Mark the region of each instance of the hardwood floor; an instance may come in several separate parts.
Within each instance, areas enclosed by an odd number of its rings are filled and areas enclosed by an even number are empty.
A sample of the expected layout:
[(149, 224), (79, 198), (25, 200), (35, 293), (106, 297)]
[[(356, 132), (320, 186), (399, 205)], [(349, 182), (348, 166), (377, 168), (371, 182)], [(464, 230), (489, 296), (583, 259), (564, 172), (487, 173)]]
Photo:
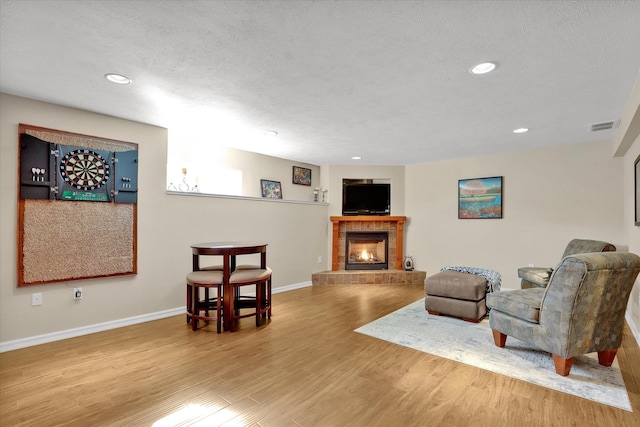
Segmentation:
[(358, 327), (423, 297), (423, 285), (315, 286), (275, 295), (272, 322), (256, 330), (253, 318), (241, 319), (238, 332), (217, 335), (214, 322), (194, 333), (180, 316), (0, 354), (0, 426), (152, 426), (194, 425), (289, 426), (579, 426), (640, 426), (640, 351), (627, 328), (618, 357), (634, 412), (624, 411), (402, 347), (352, 332)]

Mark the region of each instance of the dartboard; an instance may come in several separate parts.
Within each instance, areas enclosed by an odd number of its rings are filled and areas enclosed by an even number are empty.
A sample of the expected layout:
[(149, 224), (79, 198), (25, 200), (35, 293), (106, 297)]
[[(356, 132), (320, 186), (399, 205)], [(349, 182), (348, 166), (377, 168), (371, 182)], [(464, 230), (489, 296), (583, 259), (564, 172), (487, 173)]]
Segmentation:
[(60, 162), (60, 173), (66, 183), (77, 189), (84, 190), (94, 190), (101, 187), (108, 181), (110, 173), (110, 167), (101, 155), (93, 151), (85, 149), (80, 149), (71, 151), (64, 155)]

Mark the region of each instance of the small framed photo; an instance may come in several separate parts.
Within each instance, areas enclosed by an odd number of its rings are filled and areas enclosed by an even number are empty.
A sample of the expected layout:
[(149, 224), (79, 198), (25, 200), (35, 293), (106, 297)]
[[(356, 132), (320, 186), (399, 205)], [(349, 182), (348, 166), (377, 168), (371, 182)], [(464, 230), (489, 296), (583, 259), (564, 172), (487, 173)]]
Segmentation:
[(503, 218), (503, 206), (502, 202), (503, 184), (503, 176), (496, 177), (479, 178), (459, 180), (458, 187), (458, 219), (478, 219)]
[(261, 185), (261, 189), (262, 197), (267, 198), (278, 199), (282, 199), (282, 195), (281, 184), (279, 181), (274, 181), (262, 179), (260, 181)]
[(297, 166), (293, 166), (293, 183), (301, 185), (311, 186), (311, 169), (301, 167)]

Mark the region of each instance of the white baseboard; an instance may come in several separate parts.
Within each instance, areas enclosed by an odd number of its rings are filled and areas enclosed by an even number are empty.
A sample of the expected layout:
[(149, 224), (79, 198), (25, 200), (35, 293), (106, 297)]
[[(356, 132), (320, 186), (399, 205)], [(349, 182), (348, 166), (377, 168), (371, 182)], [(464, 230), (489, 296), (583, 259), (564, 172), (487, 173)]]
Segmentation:
[[(109, 330), (132, 325), (184, 314), (187, 308), (183, 306), (177, 308), (111, 321), (40, 335), (10, 341), (0, 342), (0, 353), (57, 341)], [(307, 287), (313, 285), (310, 281), (274, 288), (272, 293), (279, 293)]]
[(121, 319), (61, 331), (19, 339), (0, 343), (0, 352), (8, 351), (61, 340), (104, 331), (146, 322), (160, 319), (177, 315), (184, 314), (186, 307), (182, 307)]
[(296, 284), (289, 285), (282, 287), (273, 288), (272, 293), (280, 293), (303, 288), (312, 286), (312, 282), (310, 281), (306, 281), (308, 282), (303, 282)]
[(639, 331), (637, 326), (632, 322), (628, 311), (625, 317), (625, 318), (630, 329), (634, 337), (637, 344), (640, 345), (640, 331)]

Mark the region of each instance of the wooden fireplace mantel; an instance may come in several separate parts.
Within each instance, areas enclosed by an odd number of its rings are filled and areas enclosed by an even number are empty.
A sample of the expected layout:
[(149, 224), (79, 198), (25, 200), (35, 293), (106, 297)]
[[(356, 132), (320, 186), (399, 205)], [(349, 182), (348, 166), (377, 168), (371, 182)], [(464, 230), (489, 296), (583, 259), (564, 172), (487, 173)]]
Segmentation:
[(333, 225), (332, 242), (332, 271), (344, 270), (344, 261), (341, 262), (339, 256), (341, 244), (341, 234), (345, 233), (347, 224), (350, 224), (350, 228), (360, 226), (360, 230), (395, 230), (396, 239), (395, 246), (396, 251), (395, 260), (390, 259), (389, 267), (398, 270), (402, 270), (404, 225), (407, 216), (330, 216)]

